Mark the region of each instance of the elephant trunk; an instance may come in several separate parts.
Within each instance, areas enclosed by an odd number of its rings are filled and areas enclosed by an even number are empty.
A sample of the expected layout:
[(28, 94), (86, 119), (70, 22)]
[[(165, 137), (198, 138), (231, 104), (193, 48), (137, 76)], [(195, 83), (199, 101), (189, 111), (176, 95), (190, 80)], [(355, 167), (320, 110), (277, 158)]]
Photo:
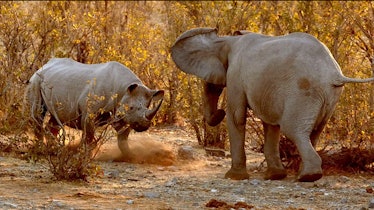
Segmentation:
[(204, 108), (204, 117), (208, 124), (208, 125), (212, 126), (216, 126), (217, 125), (222, 121), (225, 116), (225, 111), (221, 109), (217, 110), (217, 106), (219, 98), (223, 90), (224, 86), (212, 84), (213, 83), (204, 82), (204, 94), (203, 98)]

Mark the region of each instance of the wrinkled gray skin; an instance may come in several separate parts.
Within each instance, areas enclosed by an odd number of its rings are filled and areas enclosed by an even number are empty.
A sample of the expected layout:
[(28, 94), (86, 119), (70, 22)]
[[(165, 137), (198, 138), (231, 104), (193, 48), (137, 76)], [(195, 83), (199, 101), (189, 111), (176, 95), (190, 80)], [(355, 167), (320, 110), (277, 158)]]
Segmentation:
[(295, 143), (302, 158), (302, 162), (297, 179), (301, 181), (314, 181), (322, 178), (321, 159), (314, 148), (325, 125), (332, 114), (345, 83), (368, 82), (374, 81), (374, 78), (366, 79), (354, 79), (343, 76), (340, 68), (325, 45), (312, 36), (304, 33), (293, 33), (288, 35), (275, 37), (241, 31), (236, 32), (233, 36), (218, 37), (216, 28), (198, 28), (184, 32), (176, 41), (171, 50), (173, 60), (180, 69), (186, 73), (193, 74), (205, 80), (204, 89), (205, 117), (208, 123), (213, 126), (219, 124), (225, 116), (225, 112), (217, 107), (217, 102), (223, 88), (227, 86), (227, 123), (229, 134), (232, 163), (231, 168), (224, 177), (239, 180), (249, 178), (246, 168), (246, 159), (244, 147), (246, 115), (248, 107), (263, 121), (265, 139), (264, 152), (268, 168), (265, 175), (265, 179), (284, 179), (287, 175), (281, 161), (279, 151), (279, 143), (280, 131)]
[[(30, 106), (30, 111), (32, 118), (35, 122), (35, 133), (38, 139), (42, 140), (44, 135), (42, 127), (43, 121), (47, 112), (51, 113), (51, 117), (47, 125), (52, 133), (56, 136), (60, 129), (63, 129), (63, 124), (83, 131), (82, 138), (84, 142), (91, 143), (94, 137), (94, 132), (95, 126), (101, 126), (109, 123), (117, 132), (118, 136), (118, 143), (121, 149), (122, 153), (126, 153), (127, 146), (127, 142), (121, 142), (127, 139), (129, 132), (133, 129), (139, 132), (147, 130), (151, 124), (152, 119), (158, 110), (162, 102), (164, 90), (152, 90), (146, 87), (134, 73), (126, 67), (117, 62), (109, 62), (101, 64), (83, 64), (67, 58), (53, 58), (34, 74), (29, 81), (29, 85), (26, 94), (26, 98)], [(151, 110), (149, 108), (152, 102), (159, 102)]]

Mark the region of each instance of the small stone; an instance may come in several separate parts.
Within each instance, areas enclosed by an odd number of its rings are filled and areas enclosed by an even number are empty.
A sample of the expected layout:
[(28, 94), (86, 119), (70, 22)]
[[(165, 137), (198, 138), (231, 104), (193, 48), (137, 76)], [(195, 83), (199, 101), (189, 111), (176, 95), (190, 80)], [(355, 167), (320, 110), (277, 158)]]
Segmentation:
[(286, 200), (287, 205), (288, 204), (291, 204), (295, 202), (291, 199), (290, 199)]
[(369, 187), (371, 186), (367, 187), (366, 188), (366, 192), (369, 193), (374, 193), (374, 191), (373, 187)]
[(63, 208), (64, 204), (62, 201), (58, 200), (52, 200), (52, 204), (56, 206), (61, 208), (62, 206)]
[(177, 182), (178, 181), (177, 178), (174, 177), (173, 179), (167, 182), (166, 182), (165, 186), (167, 187), (171, 187), (175, 185)]
[(168, 169), (168, 171), (173, 171), (174, 172), (180, 170), (175, 166), (169, 166)]
[(152, 192), (146, 192), (144, 193), (144, 197), (151, 198), (159, 198), (160, 196), (161, 195), (157, 192), (154, 192), (150, 191)]
[(181, 146), (178, 150), (178, 157), (182, 159), (189, 160), (190, 160), (194, 159), (194, 155), (193, 148), (190, 146)]
[(346, 198), (342, 198), (344, 199), (341, 199), (340, 203), (346, 204), (347, 202), (348, 204), (348, 199)]
[(2, 206), (8, 208), (12, 208), (17, 209), (18, 207), (18, 205), (12, 203), (6, 202), (0, 202), (0, 206)]
[(239, 188), (236, 188), (232, 191), (236, 194), (242, 195), (245, 194), (246, 191), (241, 187), (237, 187)]
[(338, 178), (338, 181), (341, 182), (345, 183), (351, 180), (350, 179), (350, 178), (346, 176), (342, 176)]
[(196, 202), (192, 204), (192, 206), (197, 207), (199, 206), (199, 203), (196, 203)]
[(243, 179), (245, 180), (241, 180), (241, 184), (246, 184), (250, 181), (247, 179)]
[(252, 186), (253, 185), (256, 186), (261, 184), (261, 181), (256, 179), (254, 179), (249, 182)]
[(241, 197), (240, 197), (236, 199), (236, 202), (245, 202), (245, 198)]
[(205, 150), (207, 155), (215, 157), (215, 160), (219, 160), (222, 158), (220, 157), (225, 157), (226, 155), (224, 150), (223, 149), (215, 148), (210, 148), (206, 147)]
[(368, 208), (374, 208), (374, 198), (372, 198), (369, 202)]
[(217, 193), (219, 191), (216, 189), (211, 189), (212, 194), (213, 193)]
[(109, 178), (118, 178), (120, 173), (119, 172), (118, 170), (114, 170), (116, 171), (112, 171), (105, 173), (105, 177), (106, 176)]
[(126, 203), (130, 205), (134, 204), (134, 200), (127, 200)]

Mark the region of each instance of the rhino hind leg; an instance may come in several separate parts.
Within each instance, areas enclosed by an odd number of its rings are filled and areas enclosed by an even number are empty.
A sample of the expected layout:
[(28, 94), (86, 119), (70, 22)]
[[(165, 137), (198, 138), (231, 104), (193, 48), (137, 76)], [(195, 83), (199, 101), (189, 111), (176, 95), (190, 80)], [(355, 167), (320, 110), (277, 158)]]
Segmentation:
[(58, 124), (56, 120), (53, 116), (51, 116), (48, 122), (46, 127), (47, 131), (51, 132), (51, 133), (54, 137), (58, 137), (56, 136), (58, 135), (61, 128)]

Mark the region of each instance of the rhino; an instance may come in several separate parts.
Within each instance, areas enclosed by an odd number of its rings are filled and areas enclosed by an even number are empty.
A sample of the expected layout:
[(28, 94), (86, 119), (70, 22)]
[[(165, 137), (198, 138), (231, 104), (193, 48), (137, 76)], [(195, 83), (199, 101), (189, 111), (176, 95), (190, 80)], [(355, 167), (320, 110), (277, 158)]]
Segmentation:
[(43, 122), (48, 111), (50, 114), (50, 118), (46, 126), (51, 133), (56, 135), (61, 129), (65, 135), (64, 125), (82, 131), (82, 142), (92, 143), (94, 139), (95, 130), (96, 126), (110, 125), (117, 131), (118, 144), (123, 154), (128, 147), (120, 142), (126, 140), (129, 133), (132, 129), (138, 132), (146, 131), (150, 126), (152, 119), (159, 109), (162, 103), (164, 94), (164, 90), (152, 90), (145, 86), (137, 76), (129, 69), (120, 63), (114, 61), (98, 64), (86, 64), (80, 63), (68, 58), (53, 58), (33, 74), (30, 78), (26, 93), (26, 99), (29, 105), (31, 118), (34, 126), (34, 132), (37, 139), (43, 140), (44, 136)]

